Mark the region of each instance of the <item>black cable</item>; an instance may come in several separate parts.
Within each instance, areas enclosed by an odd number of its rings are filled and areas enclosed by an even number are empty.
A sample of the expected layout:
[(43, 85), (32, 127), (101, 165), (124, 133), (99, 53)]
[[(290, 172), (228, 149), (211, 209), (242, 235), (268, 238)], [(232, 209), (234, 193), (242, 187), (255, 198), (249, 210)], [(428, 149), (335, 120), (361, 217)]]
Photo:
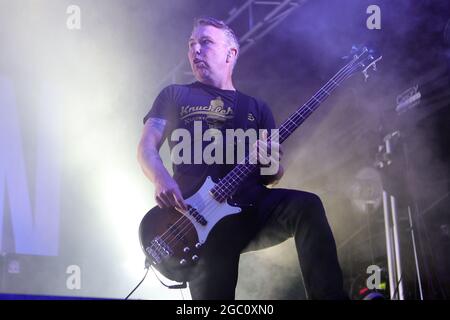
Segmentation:
[(158, 276), (152, 267), (153, 274), (154, 273), (156, 278), (159, 280), (162, 285), (170, 289), (180, 289), (187, 288), (187, 286), (186, 282), (184, 282), (174, 285), (168, 285), (163, 282)]
[(146, 271), (144, 277), (142, 279), (134, 289), (129, 293), (125, 299), (126, 300), (133, 294), (142, 283), (145, 279), (147, 275), (149, 270), (149, 266), (146, 265), (145, 267)]
[[(170, 289), (180, 289), (187, 288), (187, 284), (188, 283), (184, 282), (174, 285), (168, 285), (163, 282), (158, 276), (152, 267), (151, 264), (147, 258), (145, 261), (145, 267), (146, 271), (144, 276), (142, 279), (134, 289), (129, 293), (125, 299), (126, 301), (142, 283), (145, 279), (148, 273), (150, 267), (153, 272), (155, 276), (160, 282), (161, 284)], [(183, 298), (184, 300), (184, 295)]]

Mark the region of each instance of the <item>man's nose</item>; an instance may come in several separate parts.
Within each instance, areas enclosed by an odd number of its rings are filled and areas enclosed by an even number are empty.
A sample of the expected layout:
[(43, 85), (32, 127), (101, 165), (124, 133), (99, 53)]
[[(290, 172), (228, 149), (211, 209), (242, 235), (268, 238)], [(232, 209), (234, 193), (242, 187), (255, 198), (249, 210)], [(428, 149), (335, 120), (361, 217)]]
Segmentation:
[(199, 54), (201, 50), (201, 48), (200, 44), (196, 43), (198, 44), (193, 44), (191, 48), (192, 52), (195, 54)]

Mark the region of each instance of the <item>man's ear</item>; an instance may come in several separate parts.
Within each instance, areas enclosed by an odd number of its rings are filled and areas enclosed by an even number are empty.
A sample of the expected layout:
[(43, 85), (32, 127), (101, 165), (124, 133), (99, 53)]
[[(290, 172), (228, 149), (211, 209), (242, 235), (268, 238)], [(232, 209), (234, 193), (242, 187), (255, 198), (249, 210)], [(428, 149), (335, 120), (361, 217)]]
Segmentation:
[(227, 57), (227, 62), (229, 62), (232, 56), (236, 56), (237, 54), (237, 49), (233, 48), (232, 48), (228, 50)]

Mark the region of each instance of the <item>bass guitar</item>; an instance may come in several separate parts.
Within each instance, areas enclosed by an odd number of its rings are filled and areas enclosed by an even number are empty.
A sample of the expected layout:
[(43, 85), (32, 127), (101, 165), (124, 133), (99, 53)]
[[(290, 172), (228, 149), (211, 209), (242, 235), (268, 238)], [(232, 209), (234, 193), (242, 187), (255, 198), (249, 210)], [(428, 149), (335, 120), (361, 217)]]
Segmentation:
[[(242, 183), (259, 165), (248, 162), (248, 157), (233, 168), (226, 176), (216, 183), (208, 176), (200, 189), (185, 201), (189, 210), (185, 212), (180, 212), (174, 208), (161, 208), (157, 206), (151, 209), (142, 219), (139, 229), (139, 235), (141, 246), (152, 267), (156, 268), (159, 272), (169, 279), (181, 282), (189, 281), (192, 277), (194, 267), (202, 256), (202, 247), (207, 244), (208, 236), (212, 229), (220, 220), (229, 215), (237, 214), (243, 210), (239, 207), (230, 205), (227, 201)], [(316, 93), (304, 104), (300, 107), (279, 127), (278, 134), (279, 143), (285, 141), (319, 106), (344, 81), (358, 72), (362, 72), (367, 80), (369, 70), (376, 70), (376, 63), (381, 60), (381, 56), (375, 56), (372, 51), (365, 47), (360, 49), (353, 48), (352, 52), (349, 57), (349, 62), (343, 67)], [(269, 135), (268, 140), (272, 139)]]

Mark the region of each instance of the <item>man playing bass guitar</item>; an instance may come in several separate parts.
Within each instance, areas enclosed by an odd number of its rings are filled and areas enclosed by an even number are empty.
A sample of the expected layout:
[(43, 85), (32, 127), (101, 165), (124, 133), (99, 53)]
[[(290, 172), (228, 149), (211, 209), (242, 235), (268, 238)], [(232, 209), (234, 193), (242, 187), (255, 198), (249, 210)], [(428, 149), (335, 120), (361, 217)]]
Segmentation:
[[(242, 212), (225, 216), (211, 229), (203, 246), (201, 257), (196, 264), (194, 275), (188, 280), (192, 299), (234, 299), (238, 275), (239, 258), (242, 252), (269, 247), (294, 237), (297, 252), (306, 291), (309, 299), (346, 299), (335, 243), (321, 200), (317, 195), (302, 191), (266, 187), (276, 183), (284, 173), (279, 161), (281, 153), (280, 146), (275, 139), (268, 141), (267, 137), (275, 127), (275, 122), (270, 108), (262, 101), (236, 90), (232, 80), (233, 69), (239, 56), (239, 43), (233, 31), (222, 21), (207, 17), (196, 20), (188, 45), (188, 57), (196, 82), (185, 85), (170, 85), (160, 92), (144, 120), (145, 125), (138, 149), (138, 158), (143, 171), (155, 186), (155, 200), (160, 208), (174, 208), (185, 215), (190, 209), (185, 200), (199, 189), (207, 176), (215, 182), (219, 181), (234, 167), (227, 157), (232, 147), (234, 152), (242, 143), (247, 151), (258, 159), (258, 169), (273, 169), (264, 171), (257, 170), (245, 178), (226, 201), (231, 205), (240, 206)], [(225, 141), (226, 130), (253, 130), (259, 134), (255, 144), (248, 139), (236, 141)], [(174, 174), (173, 178), (164, 166), (159, 154), (159, 148), (167, 138), (171, 150)], [(209, 223), (208, 216), (195, 212), (192, 216), (199, 225)], [(215, 148), (214, 161), (205, 157), (207, 149)], [(179, 150), (181, 139), (191, 147)], [(264, 154), (263, 149), (271, 151)]]

